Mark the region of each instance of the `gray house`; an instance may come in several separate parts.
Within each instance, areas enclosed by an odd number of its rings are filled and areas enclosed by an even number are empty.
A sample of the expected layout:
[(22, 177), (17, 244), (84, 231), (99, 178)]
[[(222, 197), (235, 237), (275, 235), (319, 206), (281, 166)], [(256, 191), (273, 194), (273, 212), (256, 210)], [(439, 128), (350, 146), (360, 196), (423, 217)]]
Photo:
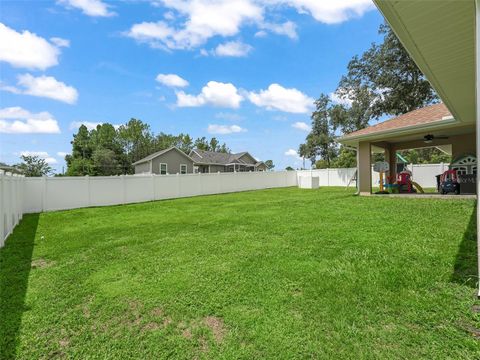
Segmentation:
[(194, 165), (193, 159), (191, 158), (178, 148), (174, 147), (170, 147), (170, 148), (154, 153), (132, 164), (135, 166), (135, 174), (158, 174), (162, 175), (171, 174), (178, 174), (176, 173), (184, 174), (193, 173)]
[(190, 152), (189, 156), (193, 159), (195, 166), (195, 172), (203, 173), (228, 172), (232, 172), (236, 171), (240, 172), (259, 171), (266, 171), (267, 169), (266, 165), (262, 161), (258, 161), (247, 152), (243, 152), (235, 154), (223, 153), (195, 149)]
[(257, 160), (247, 152), (235, 154), (222, 153), (193, 149), (188, 156), (182, 151), (174, 146), (170, 148), (154, 153), (134, 163), (135, 169), (135, 174), (158, 174), (162, 175), (171, 174), (181, 174), (200, 173), (233, 172), (266, 171), (268, 167), (262, 162)]

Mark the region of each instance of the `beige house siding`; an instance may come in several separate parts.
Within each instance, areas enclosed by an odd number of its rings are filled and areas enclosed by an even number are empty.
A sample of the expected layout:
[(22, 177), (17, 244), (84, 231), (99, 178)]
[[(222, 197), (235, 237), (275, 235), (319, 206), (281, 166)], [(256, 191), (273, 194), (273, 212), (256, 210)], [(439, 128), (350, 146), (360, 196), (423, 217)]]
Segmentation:
[(221, 172), (225, 172), (225, 166), (221, 165), (210, 165), (210, 172), (213, 173)]
[(251, 164), (253, 165), (257, 163), (257, 160), (255, 159), (247, 153), (247, 154), (242, 155), (239, 159), (247, 163), (247, 164)]
[(146, 162), (142, 163), (135, 165), (135, 174), (150, 173), (150, 162)]
[(257, 171), (266, 171), (267, 169), (266, 165), (263, 163), (257, 166)]
[(187, 173), (193, 173), (193, 161), (176, 150), (172, 150), (168, 152), (158, 156), (152, 160), (152, 172), (155, 174), (160, 174), (160, 163), (167, 163), (167, 174), (175, 174), (180, 173), (180, 165), (183, 164), (187, 165)]
[(180, 173), (180, 165), (187, 165), (187, 173), (193, 173), (193, 162), (187, 155), (183, 155), (179, 150), (175, 149), (171, 149), (171, 150), (159, 155), (151, 160), (143, 162), (139, 164), (135, 165), (135, 174), (150, 173), (156, 174), (160, 174), (160, 164), (163, 163), (167, 164), (167, 174), (175, 174)]

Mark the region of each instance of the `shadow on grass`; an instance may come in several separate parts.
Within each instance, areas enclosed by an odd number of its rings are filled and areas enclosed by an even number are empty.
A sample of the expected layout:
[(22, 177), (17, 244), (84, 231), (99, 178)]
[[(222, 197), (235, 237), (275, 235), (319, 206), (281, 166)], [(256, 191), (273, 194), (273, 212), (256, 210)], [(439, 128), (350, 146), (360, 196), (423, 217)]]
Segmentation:
[(458, 250), (454, 267), (454, 271), (452, 275), (452, 281), (453, 281), (476, 289), (478, 280), (477, 253), (477, 232), (476, 209), (476, 205), (470, 217), (469, 223), (464, 233), (463, 238)]
[(35, 234), (37, 229), (39, 214), (29, 214), (24, 216), (21, 222), (15, 229), (6, 242), (5, 247), (0, 250), (0, 359), (10, 359), (15, 358), (23, 312), (26, 311), (25, 298), (28, 284)]

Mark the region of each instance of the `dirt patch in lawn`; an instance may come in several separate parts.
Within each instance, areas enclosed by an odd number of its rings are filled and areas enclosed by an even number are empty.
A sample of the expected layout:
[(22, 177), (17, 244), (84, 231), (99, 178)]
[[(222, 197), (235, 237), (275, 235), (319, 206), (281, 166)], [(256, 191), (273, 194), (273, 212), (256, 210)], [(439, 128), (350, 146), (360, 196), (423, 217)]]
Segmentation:
[(42, 269), (50, 267), (54, 265), (56, 263), (53, 261), (49, 261), (45, 259), (41, 258), (34, 260), (31, 263), (31, 268), (34, 269)]
[(213, 335), (215, 340), (217, 343), (221, 343), (226, 335), (226, 331), (223, 320), (220, 318), (213, 316), (208, 316), (203, 319), (203, 324), (208, 327), (211, 331)]
[(68, 338), (64, 338), (60, 340), (59, 341), (59, 345), (63, 348), (68, 347), (70, 343), (70, 340)]

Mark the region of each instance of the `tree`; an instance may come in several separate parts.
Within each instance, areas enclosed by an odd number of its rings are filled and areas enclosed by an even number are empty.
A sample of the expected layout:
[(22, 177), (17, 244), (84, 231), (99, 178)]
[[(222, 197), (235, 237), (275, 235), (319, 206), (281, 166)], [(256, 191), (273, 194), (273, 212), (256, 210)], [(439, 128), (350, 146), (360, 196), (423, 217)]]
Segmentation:
[(204, 137), (200, 138), (198, 138), (195, 140), (194, 147), (200, 150), (207, 151), (209, 151), (210, 147), (210, 146), (206, 138)]
[(285, 169), (285, 170), (290, 171), (294, 171), (294, 168), (290, 166), (287, 166)]
[(127, 124), (123, 125), (117, 130), (113, 125), (106, 123), (99, 125), (94, 129), (88, 130), (86, 126), (81, 125), (77, 133), (73, 135), (72, 146), (72, 152), (65, 157), (67, 164), (67, 170), (66, 175), (72, 176), (95, 175), (105, 175), (132, 174), (134, 170), (133, 163), (155, 152), (175, 146), (187, 154), (196, 146), (200, 149), (227, 153), (231, 151), (224, 143), (220, 145), (219, 141), (215, 138), (208, 140), (204, 137), (194, 140), (187, 134), (172, 135), (162, 132), (155, 136), (151, 131), (149, 125), (138, 119), (132, 118)]
[(299, 147), (298, 152), (299, 156), (303, 159), (303, 170), (305, 167), (305, 159), (309, 157), (310, 157), (311, 151), (307, 144), (306, 143), (304, 144), (300, 144)]
[(379, 44), (373, 43), (369, 49), (363, 53), (361, 57), (354, 56), (348, 65), (348, 72), (340, 81), (335, 95), (344, 101), (333, 112), (334, 122), (342, 128), (345, 133), (357, 130), (366, 127), (371, 120), (387, 115), (397, 116), (439, 101), (438, 97), (430, 84), (406, 51), (390, 27), (386, 24), (382, 24), (379, 29), (379, 34), (383, 35), (383, 42)]
[(214, 137), (212, 138), (211, 138), (209, 146), (210, 151), (212, 151), (216, 152), (220, 146), (218, 140)]
[(272, 160), (267, 160), (264, 162), (268, 170), (272, 170), (275, 166)]
[(133, 173), (132, 163), (145, 157), (155, 151), (155, 141), (152, 133), (151, 133), (149, 125), (138, 119), (133, 118), (126, 124), (119, 127), (118, 132), (119, 141), (124, 153), (124, 162), (123, 166), (128, 173)]
[(191, 137), (187, 134), (180, 134), (178, 137), (178, 141), (176, 146), (185, 153), (188, 154), (190, 153), (193, 148), (193, 141)]
[(322, 93), (319, 98), (315, 101), (316, 110), (311, 114), (312, 124), (312, 129), (306, 138), (306, 143), (301, 145), (299, 149), (300, 156), (304, 159), (309, 158), (313, 166), (318, 156), (324, 162), (326, 167), (330, 167), (331, 163), (337, 154), (337, 145), (335, 142), (335, 126), (331, 121), (331, 105), (329, 97)]
[(200, 150), (207, 151), (211, 151), (224, 153), (228, 153), (232, 152), (230, 150), (224, 142), (221, 146), (218, 141), (214, 136), (209, 142), (206, 137), (200, 137), (202, 138), (197, 138), (194, 143), (194, 147)]
[(99, 148), (94, 151), (92, 158), (93, 158), (93, 163), (95, 171), (95, 175), (104, 176), (118, 175), (122, 173), (122, 169), (119, 165), (115, 152), (109, 149)]
[(441, 163), (441, 162), (450, 163), (452, 159), (451, 160), (451, 156), (444, 153), (436, 148), (425, 148), (421, 149), (416, 149), (399, 151), (400, 154), (410, 163), (418, 164)]
[(90, 133), (86, 126), (82, 124), (79, 128), (77, 134), (73, 134), (72, 147), (72, 153), (66, 156), (65, 158), (67, 165), (67, 175), (71, 176), (88, 175), (94, 175), (89, 173), (88, 169), (92, 167), (93, 163), (91, 160), (91, 156), (93, 151), (92, 146)]
[(37, 177), (50, 175), (54, 171), (50, 166), (45, 160), (37, 156), (21, 155), (22, 163), (15, 165), (16, 168), (22, 171), (25, 176), (30, 177)]
[(356, 167), (357, 163), (357, 159), (356, 152), (347, 148), (343, 145), (340, 149), (338, 156), (334, 161), (332, 165), (332, 167), (337, 168), (351, 168)]
[[(335, 96), (338, 100), (333, 104), (329, 103), (328, 98), (323, 93), (315, 103), (316, 109), (312, 115), (312, 131), (308, 134), (305, 144), (300, 145), (299, 152), (304, 159), (308, 158), (314, 163), (318, 156), (320, 161), (315, 164), (317, 168), (334, 166), (349, 167), (356, 163), (356, 156), (351, 150), (341, 148), (338, 152), (338, 147), (333, 142), (333, 137), (337, 132), (349, 133), (367, 127), (373, 120), (377, 120), (385, 115), (396, 116), (425, 106), (439, 101), (437, 94), (405, 50), (396, 36), (387, 24), (382, 24), (379, 29), (379, 34), (383, 35), (383, 41), (379, 44), (373, 43), (369, 49), (360, 56), (353, 57), (347, 66), (347, 74), (342, 77), (335, 92)], [(425, 161), (419, 157), (418, 161)]]

